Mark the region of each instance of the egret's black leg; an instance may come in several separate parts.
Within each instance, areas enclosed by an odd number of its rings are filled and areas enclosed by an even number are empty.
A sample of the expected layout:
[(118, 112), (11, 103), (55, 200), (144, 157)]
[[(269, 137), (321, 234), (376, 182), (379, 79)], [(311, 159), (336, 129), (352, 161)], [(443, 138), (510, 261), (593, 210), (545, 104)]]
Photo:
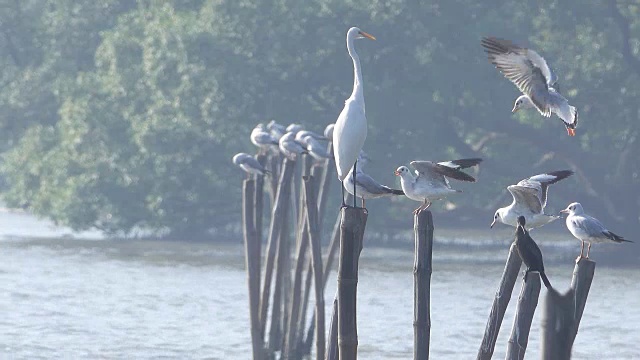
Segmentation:
[(357, 160), (356, 160), (353, 167), (353, 184), (353, 200), (354, 208), (357, 207), (356, 202), (356, 173)]
[(344, 182), (341, 182), (341, 192), (342, 196), (341, 199), (342, 207), (346, 207), (345, 197), (345, 193)]

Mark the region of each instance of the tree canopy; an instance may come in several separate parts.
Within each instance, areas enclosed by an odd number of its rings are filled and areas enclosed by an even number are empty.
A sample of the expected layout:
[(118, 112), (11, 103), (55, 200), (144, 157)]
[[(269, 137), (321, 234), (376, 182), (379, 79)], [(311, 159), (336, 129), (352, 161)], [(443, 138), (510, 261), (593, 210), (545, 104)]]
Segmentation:
[[(640, 92), (640, 3), (621, 0), (587, 2), (550, 0), (540, 2), (459, 0), (440, 3), (409, 1), (315, 0), (304, 2), (290, 0), (266, 1), (182, 0), (178, 1), (0, 0), (0, 129), (4, 199), (9, 206), (21, 207), (76, 229), (97, 227), (111, 233), (125, 233), (136, 227), (170, 230), (175, 233), (197, 233), (238, 220), (241, 175), (229, 162), (235, 151), (255, 152), (247, 136), (255, 124), (273, 119), (283, 123), (298, 122), (317, 131), (335, 120), (351, 90), (353, 72), (344, 41), (347, 27), (356, 25), (378, 37), (378, 42), (356, 44), (362, 61), (369, 134), (364, 148), (374, 160), (366, 171), (385, 183), (393, 183), (392, 170), (415, 159), (445, 160), (457, 156), (485, 157), (475, 189), (437, 206), (482, 210), (489, 222), (497, 204), (509, 202), (504, 187), (537, 172), (569, 168), (577, 172), (550, 205), (559, 209), (572, 201), (580, 201), (588, 208), (603, 207), (598, 216), (630, 229), (640, 224), (639, 102)], [(484, 36), (504, 37), (544, 55), (560, 77), (561, 91), (580, 112), (576, 138), (568, 138), (558, 118), (545, 119), (533, 110), (511, 115), (510, 108), (519, 91), (489, 64), (478, 41)], [(393, 219), (412, 208), (403, 200), (376, 209), (379, 216)]]

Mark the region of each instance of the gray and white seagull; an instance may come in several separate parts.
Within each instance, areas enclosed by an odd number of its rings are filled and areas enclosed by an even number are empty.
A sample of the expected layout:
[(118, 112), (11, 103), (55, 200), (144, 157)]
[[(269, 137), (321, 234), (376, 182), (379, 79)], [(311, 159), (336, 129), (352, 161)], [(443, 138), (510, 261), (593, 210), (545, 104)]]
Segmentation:
[(537, 227), (542, 226), (559, 218), (558, 216), (548, 215), (543, 212), (547, 202), (548, 189), (550, 185), (562, 180), (572, 175), (574, 171), (568, 170), (560, 170), (532, 176), (526, 179), (521, 180), (515, 185), (511, 185), (507, 187), (513, 198), (512, 203), (508, 206), (499, 209), (495, 212), (493, 220), (490, 227), (494, 226), (497, 221), (517, 228), (517, 217), (524, 216), (526, 220), (526, 228), (531, 229)]
[(577, 257), (576, 262), (580, 260), (583, 256), (584, 246), (584, 242), (588, 243), (587, 253), (585, 257), (588, 259), (592, 243), (601, 243), (610, 242), (614, 243), (631, 242), (616, 234), (607, 229), (600, 221), (593, 217), (585, 214), (581, 203), (575, 202), (568, 205), (566, 209), (559, 211), (570, 215), (566, 219), (566, 225), (568, 229), (577, 239), (581, 241), (581, 254)]
[(251, 142), (255, 145), (260, 148), (260, 151), (266, 153), (272, 148), (278, 146), (278, 140), (273, 137), (265, 125), (260, 122), (252, 131), (250, 136)]
[(557, 91), (557, 78), (543, 57), (533, 50), (520, 47), (507, 40), (491, 37), (481, 39), (481, 43), (488, 55), (489, 61), (508, 79), (516, 85), (523, 94), (516, 99), (512, 112), (515, 112), (522, 108), (530, 108), (535, 107), (544, 117), (550, 117), (553, 112), (563, 121), (569, 136), (575, 136), (575, 131), (578, 121), (578, 110), (573, 106), (569, 105), (568, 100)]
[[(361, 151), (357, 159), (359, 166), (356, 170), (356, 181), (355, 185), (357, 197), (361, 198), (362, 202), (362, 207), (365, 208), (365, 199), (372, 199), (389, 196), (400, 195), (404, 195), (404, 191), (399, 189), (394, 189), (379, 183), (369, 175), (363, 172), (362, 170), (368, 159), (365, 153)], [(343, 186), (346, 191), (353, 196), (354, 183), (353, 166), (344, 181)]]
[(233, 163), (238, 166), (247, 173), (247, 177), (249, 178), (251, 174), (264, 175), (270, 172), (264, 168), (254, 157), (248, 154), (244, 153), (237, 153), (232, 159)]
[(479, 158), (469, 158), (436, 163), (429, 161), (412, 161), (410, 164), (415, 170), (416, 177), (414, 177), (406, 166), (399, 166), (394, 174), (401, 177), (401, 182), (402, 188), (406, 196), (411, 199), (416, 201), (423, 202), (421, 206), (414, 210), (415, 214), (429, 207), (432, 200), (441, 199), (453, 193), (459, 193), (461, 190), (452, 189), (447, 178), (470, 182), (476, 182), (475, 178), (461, 171), (463, 169), (474, 166), (480, 163), (483, 160)]

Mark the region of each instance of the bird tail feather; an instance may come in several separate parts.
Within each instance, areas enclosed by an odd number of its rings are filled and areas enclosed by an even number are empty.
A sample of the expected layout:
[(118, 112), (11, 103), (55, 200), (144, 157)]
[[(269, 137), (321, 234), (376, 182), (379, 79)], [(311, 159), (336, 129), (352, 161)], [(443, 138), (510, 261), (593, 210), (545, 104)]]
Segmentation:
[(540, 276), (544, 284), (547, 289), (552, 289), (551, 283), (550, 282), (548, 278), (544, 272), (545, 271), (541, 271), (540, 274)]

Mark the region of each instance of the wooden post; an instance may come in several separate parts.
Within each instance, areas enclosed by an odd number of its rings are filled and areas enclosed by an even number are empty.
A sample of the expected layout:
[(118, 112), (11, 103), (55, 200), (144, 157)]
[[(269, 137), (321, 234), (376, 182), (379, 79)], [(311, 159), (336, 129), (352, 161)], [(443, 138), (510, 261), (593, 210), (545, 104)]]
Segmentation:
[(318, 212), (316, 195), (313, 183), (312, 177), (306, 177), (303, 186), (306, 198), (306, 204), (307, 222), (310, 244), (311, 242), (311, 262), (313, 267), (314, 289), (316, 302), (315, 307), (316, 329), (315, 333), (316, 337), (316, 359), (323, 360), (325, 353), (325, 325), (323, 276), (322, 257), (320, 238), (320, 229), (318, 221)]
[(508, 360), (520, 360), (524, 358), (525, 353), (528, 342), (528, 337), (533, 317), (538, 300), (541, 285), (540, 276), (536, 273), (530, 273), (527, 278), (527, 282), (523, 282), (516, 310), (516, 313), (512, 330), (508, 343), (506, 358)]
[[(323, 289), (326, 287), (333, 262), (339, 245), (340, 225), (341, 216), (339, 213), (334, 226), (327, 256), (327, 260), (324, 265), (323, 276)], [(327, 347), (329, 352), (331, 348), (337, 348), (337, 298), (336, 298), (334, 310), (333, 311), (332, 322), (330, 326), (330, 335)], [(307, 337), (304, 341), (304, 344), (302, 348), (302, 354), (306, 355), (310, 353), (312, 340), (313, 340), (313, 328), (315, 320), (315, 315), (313, 315), (307, 333)], [(335, 353), (337, 357), (337, 349)], [(333, 323), (334, 318), (336, 322)], [(329, 359), (329, 354), (327, 358)]]
[(500, 282), (498, 290), (496, 292), (485, 330), (483, 340), (477, 355), (477, 360), (490, 360), (493, 354), (498, 335), (504, 315), (510, 300), (512, 292), (520, 270), (522, 262), (514, 242), (510, 247), (504, 270)]
[[(263, 219), (264, 197), (264, 184), (265, 180), (263, 175), (256, 175), (256, 180), (254, 202), (255, 209), (254, 220), (257, 236), (257, 240), (256, 245), (258, 254), (260, 254), (258, 262), (258, 277), (260, 277), (263, 231)], [(258, 154), (256, 158), (258, 162), (266, 168), (268, 160), (268, 156), (265, 154)]]
[[(290, 294), (290, 306), (288, 309), (288, 325), (285, 332), (285, 339), (282, 357), (284, 359), (294, 359), (298, 358), (297, 353), (297, 338), (301, 304), (302, 286), (302, 281), (303, 273), (309, 240), (309, 236), (307, 224), (307, 215), (303, 210), (299, 217), (297, 240), (296, 260), (293, 279), (293, 283)], [(303, 209), (309, 205), (307, 200), (305, 204), (305, 194), (301, 191), (301, 203), (300, 208)]]
[(260, 278), (260, 264), (259, 260), (260, 256), (259, 249), (256, 245), (258, 241), (258, 237), (255, 224), (254, 208), (255, 180), (246, 179), (243, 184), (243, 221), (244, 227), (245, 259), (248, 282), (250, 325), (250, 329), (252, 344), (253, 360), (260, 360), (264, 358), (264, 346), (261, 330), (259, 314)]
[(414, 274), (414, 360), (429, 358), (430, 331), (430, 285), (432, 270), (432, 260), (433, 234), (434, 228), (432, 215), (430, 211), (421, 211), (414, 216), (415, 249), (414, 266), (413, 272)]
[(575, 293), (571, 289), (564, 295), (560, 294), (553, 288), (548, 290), (545, 298), (543, 310), (543, 315), (541, 323), (542, 330), (541, 345), (541, 359), (568, 360), (571, 358), (571, 351), (573, 343), (573, 331), (575, 327), (574, 315), (575, 311), (574, 297)]
[(264, 337), (266, 324), (271, 288), (272, 277), (276, 254), (279, 247), (281, 231), (284, 226), (285, 216), (285, 210), (288, 208), (290, 184), (295, 162), (285, 158), (283, 164), (275, 199), (273, 206), (268, 241), (266, 254), (265, 269), (262, 284), (262, 294), (260, 300), (260, 310), (261, 332)]
[(574, 328), (572, 334), (572, 344), (578, 331), (578, 329), (586, 303), (591, 284), (594, 276), (596, 263), (589, 259), (583, 258), (575, 264), (571, 285), (571, 290), (575, 293), (574, 301), (575, 305), (574, 322)]
[(336, 292), (333, 302), (332, 310), (332, 314), (331, 321), (329, 329), (329, 337), (327, 345), (327, 353), (326, 360), (338, 360), (338, 340), (337, 342), (338, 334), (338, 293)]
[(364, 208), (344, 207), (341, 210), (342, 215), (340, 231), (340, 249), (338, 279), (338, 344), (340, 360), (357, 360), (357, 348), (358, 344), (357, 333), (356, 305), (357, 293), (358, 267), (360, 254), (363, 247), (363, 239), (367, 218), (367, 212)]

